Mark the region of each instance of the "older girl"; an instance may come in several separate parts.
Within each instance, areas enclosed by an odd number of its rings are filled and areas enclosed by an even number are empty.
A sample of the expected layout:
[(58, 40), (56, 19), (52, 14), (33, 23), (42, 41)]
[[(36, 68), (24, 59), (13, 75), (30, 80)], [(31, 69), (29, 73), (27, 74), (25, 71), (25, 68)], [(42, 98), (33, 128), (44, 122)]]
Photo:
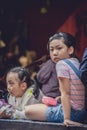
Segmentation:
[(74, 38), (71, 34), (63, 32), (58, 32), (60, 33), (57, 33), (50, 38), (48, 43), (48, 47), (50, 54), (51, 59), (56, 63), (56, 69), (57, 75), (59, 82), (59, 86), (61, 94), (61, 103), (54, 107), (43, 105), (45, 104), (36, 105), (29, 107), (25, 107), (24, 111), (23, 111), (28, 118), (29, 116), (29, 119), (36, 120), (42, 120), (46, 121), (57, 122), (62, 123), (63, 121), (65, 125), (67, 125), (78, 124), (74, 121), (80, 122), (82, 121), (85, 113), (85, 91), (84, 86), (80, 79), (79, 78), (70, 66), (66, 63), (65, 63), (64, 59), (69, 59), (74, 65), (78, 70), (80, 65), (79, 60), (76, 58), (75, 53), (75, 47), (76, 43)]

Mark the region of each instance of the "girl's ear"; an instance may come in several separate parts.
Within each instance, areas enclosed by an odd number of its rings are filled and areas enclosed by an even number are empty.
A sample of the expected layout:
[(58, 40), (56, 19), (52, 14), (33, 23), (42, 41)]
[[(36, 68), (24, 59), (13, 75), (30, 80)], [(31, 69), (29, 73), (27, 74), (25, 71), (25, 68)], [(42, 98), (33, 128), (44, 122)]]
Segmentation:
[(74, 53), (74, 49), (72, 45), (71, 48), (70, 46), (68, 51), (69, 55), (72, 55)]
[(27, 85), (26, 82), (22, 82), (24, 83), (21, 83), (21, 86), (22, 90), (26, 90), (27, 89)]

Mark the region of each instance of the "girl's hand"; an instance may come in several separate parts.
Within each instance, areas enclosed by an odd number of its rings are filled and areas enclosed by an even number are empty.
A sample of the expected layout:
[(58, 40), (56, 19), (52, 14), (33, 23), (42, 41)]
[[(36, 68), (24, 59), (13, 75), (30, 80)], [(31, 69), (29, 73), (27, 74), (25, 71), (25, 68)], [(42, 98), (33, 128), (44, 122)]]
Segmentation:
[(1, 119), (4, 115), (4, 112), (0, 112), (0, 117)]
[(0, 118), (5, 118), (3, 119), (10, 118), (11, 118), (12, 115), (9, 113), (10, 114), (6, 114), (5, 110), (4, 112), (0, 112)]
[(61, 101), (61, 96), (59, 96), (54, 99), (58, 100), (56, 101), (60, 103)]
[(64, 121), (64, 125), (68, 127), (69, 126), (83, 126), (83, 124), (69, 120), (70, 119), (65, 119)]

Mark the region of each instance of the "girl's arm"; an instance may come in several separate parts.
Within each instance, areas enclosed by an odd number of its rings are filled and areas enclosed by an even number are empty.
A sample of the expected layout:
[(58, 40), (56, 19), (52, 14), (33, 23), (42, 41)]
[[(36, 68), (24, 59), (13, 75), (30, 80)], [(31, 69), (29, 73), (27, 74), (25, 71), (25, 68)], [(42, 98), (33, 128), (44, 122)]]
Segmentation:
[(61, 95), (61, 102), (63, 107), (64, 115), (64, 124), (67, 126), (71, 125), (75, 125), (79, 126), (83, 124), (76, 122), (70, 120), (71, 107), (70, 102), (70, 83), (68, 78), (64, 78), (60, 77), (57, 79), (59, 79), (59, 83)]
[(64, 122), (66, 119), (70, 119), (71, 106), (70, 103), (70, 83), (68, 78), (65, 78), (59, 77), (59, 85), (61, 93), (61, 102), (63, 107), (64, 115)]

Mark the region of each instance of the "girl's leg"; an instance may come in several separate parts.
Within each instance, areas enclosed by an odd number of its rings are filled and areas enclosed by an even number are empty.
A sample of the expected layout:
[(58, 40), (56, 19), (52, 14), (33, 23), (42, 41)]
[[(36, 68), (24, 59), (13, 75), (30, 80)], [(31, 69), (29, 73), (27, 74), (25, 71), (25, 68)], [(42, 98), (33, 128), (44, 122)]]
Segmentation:
[(33, 104), (35, 105), (30, 105), (25, 107), (24, 112), (27, 118), (28, 119), (33, 120), (46, 121), (46, 112), (47, 106), (44, 104)]

